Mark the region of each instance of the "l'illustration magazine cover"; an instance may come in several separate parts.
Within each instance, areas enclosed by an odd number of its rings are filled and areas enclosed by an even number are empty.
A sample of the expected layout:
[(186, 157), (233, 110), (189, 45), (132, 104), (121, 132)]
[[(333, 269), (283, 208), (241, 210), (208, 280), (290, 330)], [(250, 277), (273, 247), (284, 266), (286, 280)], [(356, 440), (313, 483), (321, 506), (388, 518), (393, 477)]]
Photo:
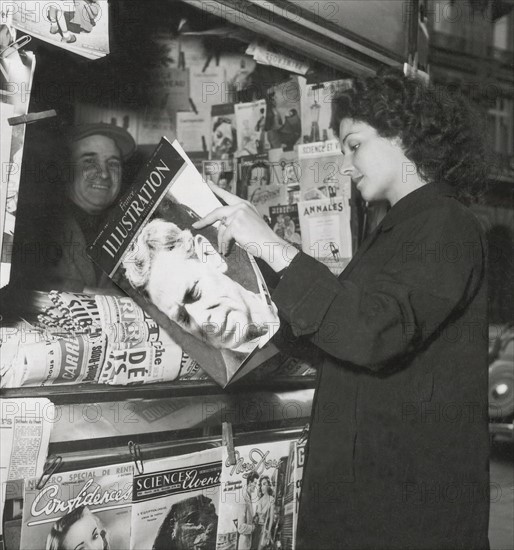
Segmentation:
[(176, 140), (173, 144), (163, 138), (139, 178), (117, 206), (113, 215), (89, 250), (90, 257), (124, 290), (163, 327), (184, 351), (199, 363), (214, 380), (224, 387), (276, 353), (276, 349), (268, 342), (279, 327), (279, 319), (264, 280), (254, 260), (245, 250), (236, 245), (226, 257), (218, 253), (217, 226), (195, 231), (191, 224), (221, 205)]

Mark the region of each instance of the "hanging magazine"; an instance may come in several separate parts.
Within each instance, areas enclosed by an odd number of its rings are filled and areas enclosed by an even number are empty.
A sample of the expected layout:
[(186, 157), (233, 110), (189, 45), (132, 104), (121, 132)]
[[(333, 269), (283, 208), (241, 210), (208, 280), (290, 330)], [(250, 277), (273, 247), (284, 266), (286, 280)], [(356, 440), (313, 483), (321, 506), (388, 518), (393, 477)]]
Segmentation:
[(0, 387), (40, 386), (85, 383), (101, 383), (128, 385), (174, 380), (180, 376), (190, 378), (187, 373), (197, 365), (164, 330), (138, 305), (128, 296), (92, 295), (60, 291), (30, 293), (30, 312), (24, 313), (26, 321), (6, 329), (0, 340)]
[(90, 248), (90, 257), (122, 288), (165, 329), (174, 341), (216, 381), (223, 386), (246, 373), (277, 352), (272, 345), (265, 346), (279, 327), (279, 319), (263, 278), (253, 258), (236, 244), (225, 258), (218, 253), (218, 224), (198, 231), (191, 227), (193, 223), (221, 205), (176, 141), (172, 144), (164, 137), (140, 177), (117, 206), (113, 216)]
[(292, 479), (288, 478), (293, 482), (293, 487), (290, 495), (292, 499), (291, 505), (287, 509), (285, 516), (284, 527), (285, 531), (290, 524), (291, 538), (291, 545), (289, 546), (285, 540), (284, 532), (282, 538), (284, 542), (282, 548), (293, 550), (296, 546), (296, 536), (298, 521), (299, 506), (303, 477), (303, 472), (305, 460), (305, 442), (294, 441), (291, 447), (291, 461), (289, 465), (292, 473)]
[(238, 143), (237, 138), (237, 129), (234, 104), (228, 103), (227, 104), (213, 105), (211, 108), (211, 126), (210, 159), (216, 160), (233, 158)]
[(236, 104), (234, 108), (235, 112), (237, 131), (238, 155), (243, 156), (259, 154), (270, 148), (265, 131), (266, 121), (266, 100), (259, 100), (254, 102)]
[(300, 250), (302, 245), (298, 211), (298, 204), (289, 204), (285, 205), (270, 206), (270, 225), (273, 230), (278, 236), (294, 245)]
[(226, 160), (205, 160), (202, 164), (202, 170), (204, 179), (213, 181), (217, 186), (234, 194), (236, 194), (237, 175), (235, 169), (235, 164), (233, 159), (228, 159)]
[(134, 550), (168, 550), (175, 547), (184, 550), (215, 550), (219, 510), (219, 496), (221, 465), (221, 448), (216, 448), (185, 455), (145, 462), (145, 473), (134, 477), (132, 517), (132, 532), (130, 548)]
[(36, 62), (34, 54), (29, 51), (16, 51), (5, 57), (0, 57), (0, 90), (1, 130), (2, 142), (0, 147), (1, 159), (0, 198), (0, 288), (6, 286), (10, 281), (11, 261), (13, 249), (21, 172), (20, 168), (23, 155), (26, 124), (18, 124), (10, 127), (7, 119), (27, 114)]
[(350, 222), (350, 208), (348, 199), (341, 197), (303, 201), (298, 204), (299, 217), (302, 239), (302, 250), (325, 264), (334, 275), (339, 275), (350, 261), (352, 254), (352, 244)]
[(13, 23), (14, 27), (37, 38), (91, 59), (97, 59), (109, 53), (109, 17), (107, 0), (72, 0), (51, 2), (39, 0), (28, 0), (21, 2), (16, 2), (13, 14)]
[(96, 548), (125, 549), (129, 547), (131, 524), (131, 503), (133, 475), (133, 464), (118, 464), (98, 468), (53, 474), (41, 490), (37, 488), (38, 478), (25, 480), (22, 530), (20, 548), (27, 550), (41, 550), (41, 548)]
[(301, 113), (302, 123), (303, 143), (310, 143), (335, 139), (335, 136), (330, 126), (332, 111), (332, 105), (339, 92), (348, 89), (351, 85), (351, 80), (338, 80), (314, 84), (307, 84), (305, 79), (300, 78), (301, 90)]
[(235, 447), (235, 465), (230, 464), (227, 448), (223, 446), (223, 467), (221, 477), (221, 496), (217, 543), (216, 550), (238, 550), (254, 548), (279, 548), (281, 544), (281, 527), (284, 517), (285, 496), (287, 485), (286, 475), (290, 458), (290, 440)]
[(302, 200), (326, 199), (341, 196), (349, 199), (351, 195), (351, 178), (343, 173), (343, 164), (344, 158), (341, 153), (340, 144), (336, 139), (331, 141), (312, 143), (300, 145), (298, 149), (300, 168), (300, 195)]
[(288, 80), (270, 88), (267, 93), (268, 100), (267, 119), (266, 129), (269, 142), (271, 148), (283, 148), (287, 151), (292, 150), (296, 144), (300, 142), (302, 133), (301, 122), (301, 111), (300, 102), (301, 94), (298, 80), (295, 76), (291, 76)]

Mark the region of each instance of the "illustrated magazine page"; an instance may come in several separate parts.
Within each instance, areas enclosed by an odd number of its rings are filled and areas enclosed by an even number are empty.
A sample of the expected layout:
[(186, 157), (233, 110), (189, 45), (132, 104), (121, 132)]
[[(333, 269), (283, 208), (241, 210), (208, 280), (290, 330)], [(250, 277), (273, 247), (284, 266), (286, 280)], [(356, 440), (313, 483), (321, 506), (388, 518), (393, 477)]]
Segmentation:
[(164, 328), (176, 343), (222, 386), (226, 386), (244, 365), (245, 374), (276, 352), (272, 344), (265, 347), (279, 327), (279, 319), (264, 280), (253, 258), (236, 244), (226, 257), (218, 253), (218, 223), (201, 230), (194, 230), (193, 223), (221, 205), (176, 140), (173, 144), (163, 138), (139, 178), (118, 205), (112, 217), (89, 250), (90, 257), (124, 290)]
[(27, 550), (40, 550), (44, 548), (104, 548), (121, 550), (129, 547), (131, 524), (131, 504), (133, 477), (133, 465), (126, 463), (89, 469), (53, 474), (41, 490), (38, 486), (39, 478), (28, 479), (25, 483), (22, 530), (20, 548)]
[(133, 527), (130, 548), (134, 550), (215, 550), (219, 510), (219, 496), (221, 465), (221, 447), (184, 455), (145, 462), (145, 473), (134, 477), (132, 520)]
[(288, 486), (287, 473), (290, 469), (289, 464), (294, 458), (290, 448), (292, 442), (289, 438), (279, 441), (235, 447), (235, 464), (230, 463), (227, 447), (223, 447), (223, 467), (221, 475), (221, 495), (217, 546), (217, 550), (231, 550), (281, 548), (281, 529), (286, 511), (286, 494)]

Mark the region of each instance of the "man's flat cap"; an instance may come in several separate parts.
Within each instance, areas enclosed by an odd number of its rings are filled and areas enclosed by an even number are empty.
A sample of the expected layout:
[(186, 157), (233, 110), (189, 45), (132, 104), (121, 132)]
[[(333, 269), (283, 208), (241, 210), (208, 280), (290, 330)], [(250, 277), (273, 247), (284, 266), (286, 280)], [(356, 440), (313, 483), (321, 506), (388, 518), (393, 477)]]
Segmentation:
[(83, 124), (71, 127), (69, 135), (70, 142), (74, 142), (94, 135), (102, 135), (110, 138), (115, 142), (119, 149), (124, 160), (128, 159), (134, 152), (136, 148), (136, 144), (134, 139), (128, 131), (116, 125), (105, 123), (91, 123), (87, 124)]

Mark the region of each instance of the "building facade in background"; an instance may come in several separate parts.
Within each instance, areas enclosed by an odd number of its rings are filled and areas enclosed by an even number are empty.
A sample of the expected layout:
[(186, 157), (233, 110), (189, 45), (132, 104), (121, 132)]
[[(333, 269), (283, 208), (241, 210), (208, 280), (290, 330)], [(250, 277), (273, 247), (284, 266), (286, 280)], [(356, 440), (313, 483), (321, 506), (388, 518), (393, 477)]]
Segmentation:
[(474, 101), (487, 119), (487, 130), (492, 156), (486, 193), (483, 204), (473, 207), (486, 227), (489, 244), (489, 314), (491, 323), (511, 323), (514, 309), (514, 297), (512, 287), (514, 276), (514, 124), (514, 3), (510, 0), (427, 0), (422, 5), (425, 11), (428, 32), (430, 36), (429, 67), (432, 82), (446, 93), (462, 93)]

